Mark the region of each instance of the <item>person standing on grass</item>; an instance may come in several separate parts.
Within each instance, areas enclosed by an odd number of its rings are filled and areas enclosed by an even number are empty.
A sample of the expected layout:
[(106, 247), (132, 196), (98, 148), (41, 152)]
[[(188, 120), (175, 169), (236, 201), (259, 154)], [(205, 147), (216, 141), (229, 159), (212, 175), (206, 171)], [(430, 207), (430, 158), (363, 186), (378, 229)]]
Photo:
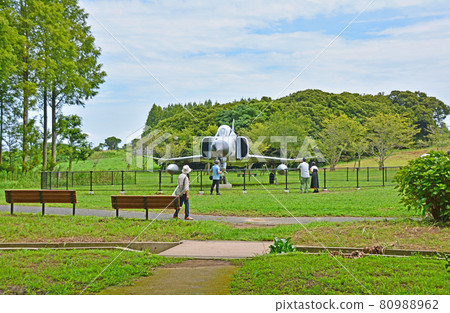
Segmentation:
[(173, 218), (177, 218), (178, 220), (178, 214), (180, 210), (184, 203), (185, 211), (185, 220), (193, 220), (193, 218), (189, 216), (189, 179), (188, 175), (191, 171), (191, 169), (188, 165), (184, 165), (182, 169), (182, 173), (179, 175), (178, 179), (177, 186), (172, 195), (175, 196), (179, 196), (180, 198), (180, 205), (175, 211)]
[(310, 169), (311, 173), (311, 188), (315, 189), (314, 190), (313, 193), (318, 193), (319, 191), (319, 184), (318, 171), (318, 167), (317, 167), (315, 162), (312, 162), (312, 165)]
[(212, 184), (210, 192), (210, 196), (211, 195), (213, 194), (214, 186), (216, 187), (216, 194), (219, 195), (220, 195), (219, 190), (220, 178), (221, 180), (220, 174), (222, 174), (222, 171), (220, 171), (220, 165), (219, 167), (220, 162), (219, 160), (215, 160), (215, 165), (211, 168), (212, 172)]
[(310, 175), (309, 172), (309, 165), (310, 164), (306, 163), (306, 158), (303, 158), (303, 160), (296, 169), (300, 169), (301, 177), (301, 193), (307, 193), (308, 191)]

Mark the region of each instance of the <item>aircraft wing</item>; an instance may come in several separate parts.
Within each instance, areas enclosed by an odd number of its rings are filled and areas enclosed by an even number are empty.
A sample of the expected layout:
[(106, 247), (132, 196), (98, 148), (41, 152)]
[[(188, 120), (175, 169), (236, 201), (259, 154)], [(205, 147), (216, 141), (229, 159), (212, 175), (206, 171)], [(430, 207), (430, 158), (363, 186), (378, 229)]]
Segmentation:
[(195, 155), (191, 156), (178, 157), (172, 158), (158, 158), (154, 157), (154, 159), (156, 159), (160, 162), (180, 161), (187, 160), (191, 160), (203, 158), (203, 156), (201, 155)]
[[(261, 162), (261, 161), (265, 161), (270, 160), (270, 161), (287, 162), (298, 162), (303, 160), (303, 157), (299, 158), (293, 158), (295, 159), (289, 158), (274, 157), (270, 156), (254, 155), (248, 154), (246, 158), (247, 158)], [(310, 157), (305, 157), (305, 159), (307, 159), (316, 158), (312, 156)]]

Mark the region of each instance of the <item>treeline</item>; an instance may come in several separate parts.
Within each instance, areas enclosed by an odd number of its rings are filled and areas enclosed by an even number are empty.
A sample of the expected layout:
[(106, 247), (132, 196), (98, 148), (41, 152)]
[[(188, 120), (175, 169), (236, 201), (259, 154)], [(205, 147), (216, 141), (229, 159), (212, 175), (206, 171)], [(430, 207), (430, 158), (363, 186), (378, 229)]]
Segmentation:
[[(71, 163), (73, 157), (84, 158), (92, 151), (90, 145), (87, 141), (87, 135), (81, 131), (81, 120), (77, 115), (63, 116), (60, 111), (64, 105), (84, 105), (86, 100), (95, 96), (106, 75), (98, 61), (100, 50), (95, 44), (87, 19), (88, 15), (78, 4), (78, 0), (0, 0), (0, 82), (1, 128), (0, 162), (1, 168), (8, 170), (20, 169), (24, 172), (34, 168), (51, 169), (55, 167), (58, 153), (65, 155)], [(35, 118), (32, 114), (38, 114)]]
[[(235, 120), (235, 129), (238, 135), (248, 136), (261, 153), (275, 156), (280, 154), (280, 142), (270, 141), (271, 136), (296, 136), (298, 141), (288, 143), (288, 157), (297, 157), (306, 137), (312, 137), (332, 168), (342, 158), (357, 158), (365, 154), (375, 155), (381, 167), (395, 148), (415, 146), (422, 147), (432, 145), (442, 147), (449, 145), (449, 133), (444, 121), (450, 111), (450, 107), (441, 101), (422, 92), (400, 91), (393, 91), (389, 94), (365, 95), (344, 92), (340, 94), (329, 93), (318, 90), (303, 90), (279, 99), (264, 97), (260, 99), (245, 99), (224, 104), (207, 101), (203, 103), (174, 104), (164, 108), (153, 104), (147, 119), (145, 135), (155, 131), (170, 133), (171, 137), (165, 143), (170, 143), (172, 156), (189, 155), (192, 151), (192, 136), (213, 136), (220, 124), (230, 124)], [(162, 155), (167, 147), (161, 146), (155, 149), (156, 153)]]

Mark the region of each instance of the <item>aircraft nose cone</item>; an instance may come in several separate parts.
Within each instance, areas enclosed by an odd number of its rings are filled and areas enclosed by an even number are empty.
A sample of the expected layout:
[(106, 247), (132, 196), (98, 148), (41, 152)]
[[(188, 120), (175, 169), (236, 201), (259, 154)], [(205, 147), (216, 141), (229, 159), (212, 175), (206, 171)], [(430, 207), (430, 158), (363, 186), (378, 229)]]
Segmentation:
[(222, 140), (218, 140), (214, 142), (212, 146), (212, 151), (215, 152), (217, 157), (222, 157), (226, 156), (229, 152), (229, 146), (227, 142)]

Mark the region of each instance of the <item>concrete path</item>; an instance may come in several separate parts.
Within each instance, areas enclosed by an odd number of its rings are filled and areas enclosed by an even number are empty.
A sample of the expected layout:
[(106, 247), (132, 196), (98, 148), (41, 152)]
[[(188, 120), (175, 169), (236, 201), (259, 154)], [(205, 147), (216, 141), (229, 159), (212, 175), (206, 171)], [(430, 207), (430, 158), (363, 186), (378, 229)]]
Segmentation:
[[(313, 222), (319, 222), (323, 221), (334, 222), (362, 221), (366, 220), (375, 221), (373, 220), (395, 219), (388, 217), (256, 217), (221, 216), (207, 215), (192, 215), (194, 220), (203, 221), (215, 221), (233, 223), (245, 223), (264, 226), (267, 225), (297, 224), (305, 224)], [(115, 210), (101, 210), (76, 208), (76, 215), (83, 216), (112, 217), (116, 216)], [(45, 214), (62, 215), (72, 215), (72, 208), (63, 208), (45, 207)], [(16, 213), (20, 212), (25, 213), (41, 213), (41, 207), (37, 206), (28, 206), (14, 205), (14, 212)], [(121, 210), (119, 214), (121, 217), (145, 219), (145, 212), (140, 212)], [(163, 213), (160, 214), (149, 211), (149, 220), (157, 219), (160, 220), (168, 220), (172, 218), (172, 213)], [(0, 205), (0, 211), (5, 212), (10, 212), (10, 205)], [(180, 217), (184, 217), (181, 213)], [(171, 212), (172, 210), (167, 211)]]
[(160, 255), (168, 257), (181, 257), (207, 259), (227, 259), (248, 258), (268, 253), (270, 250), (269, 246), (273, 244), (273, 241), (271, 242), (266, 241), (262, 242), (238, 241), (203, 241), (185, 240), (178, 245), (162, 252), (158, 254)]

